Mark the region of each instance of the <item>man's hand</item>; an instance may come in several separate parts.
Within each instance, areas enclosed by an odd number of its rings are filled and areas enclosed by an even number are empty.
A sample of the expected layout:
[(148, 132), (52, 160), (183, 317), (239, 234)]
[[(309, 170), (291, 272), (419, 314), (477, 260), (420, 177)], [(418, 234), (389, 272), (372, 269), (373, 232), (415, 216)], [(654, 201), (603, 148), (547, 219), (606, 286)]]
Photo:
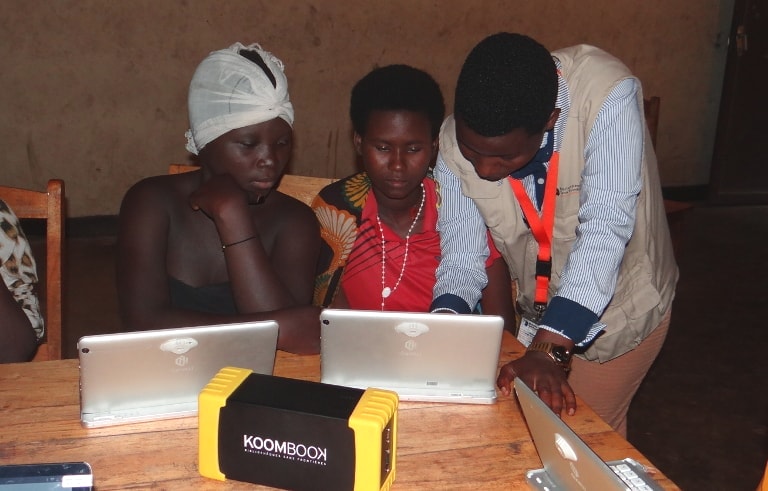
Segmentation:
[(564, 407), (569, 416), (576, 412), (576, 400), (575, 395), (566, 378), (566, 372), (554, 362), (546, 353), (538, 352), (527, 352), (524, 356), (503, 366), (497, 379), (497, 386), (504, 395), (511, 395), (511, 386), (515, 377), (520, 377), (556, 414), (560, 415)]

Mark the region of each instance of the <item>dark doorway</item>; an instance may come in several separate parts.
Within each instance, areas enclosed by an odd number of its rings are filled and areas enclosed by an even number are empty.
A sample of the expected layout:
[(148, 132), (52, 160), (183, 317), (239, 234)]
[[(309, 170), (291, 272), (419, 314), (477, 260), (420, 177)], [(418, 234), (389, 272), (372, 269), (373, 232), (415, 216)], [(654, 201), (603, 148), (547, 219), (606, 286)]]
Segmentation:
[(768, 90), (766, 85), (768, 78), (768, 0), (736, 0), (730, 36), (721, 104), (714, 150), (710, 183), (710, 199), (713, 204), (768, 204), (768, 154), (765, 149), (768, 136)]

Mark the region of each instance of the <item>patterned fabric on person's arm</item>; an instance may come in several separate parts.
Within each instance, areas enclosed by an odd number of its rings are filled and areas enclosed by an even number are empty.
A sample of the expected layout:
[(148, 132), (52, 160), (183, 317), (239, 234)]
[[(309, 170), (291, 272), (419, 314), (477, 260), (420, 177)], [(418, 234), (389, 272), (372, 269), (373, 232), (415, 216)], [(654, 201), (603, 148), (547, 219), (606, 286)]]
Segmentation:
[(44, 331), (44, 323), (35, 289), (38, 279), (35, 261), (28, 241), (21, 228), (19, 220), (7, 204), (0, 199), (0, 274), (6, 287), (10, 290), (28, 318), (35, 332), (38, 339), (42, 338)]

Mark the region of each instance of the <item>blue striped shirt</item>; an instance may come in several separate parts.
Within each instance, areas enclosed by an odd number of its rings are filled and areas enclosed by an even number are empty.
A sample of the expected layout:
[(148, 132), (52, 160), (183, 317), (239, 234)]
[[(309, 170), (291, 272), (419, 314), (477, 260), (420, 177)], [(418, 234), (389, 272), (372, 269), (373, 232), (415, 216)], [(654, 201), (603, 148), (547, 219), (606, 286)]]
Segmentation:
[[(578, 225), (574, 244), (561, 274), (561, 284), (541, 323), (541, 327), (558, 333), (581, 345), (589, 343), (605, 326), (597, 321), (613, 296), (620, 263), (634, 227), (636, 201), (642, 185), (641, 167), (644, 129), (637, 94), (639, 88), (635, 79), (627, 79), (618, 84), (605, 100), (590, 131), (584, 151), (585, 165), (583, 172)], [(473, 201), (462, 194), (459, 178), (450, 171), (443, 160), (442, 155), (438, 155), (434, 178), (440, 183), (441, 201), (438, 223), (441, 238), (443, 255), (437, 273), (432, 310), (469, 311), (469, 305), (476, 304), (487, 281), (484, 265), (488, 254), (484, 221)], [(554, 129), (554, 148), (559, 152), (570, 107), (569, 89), (564, 79), (560, 76), (556, 106), (562, 110)], [(530, 200), (535, 203), (535, 185), (533, 176), (527, 176), (522, 181)], [(497, 185), (508, 185), (504, 178)]]

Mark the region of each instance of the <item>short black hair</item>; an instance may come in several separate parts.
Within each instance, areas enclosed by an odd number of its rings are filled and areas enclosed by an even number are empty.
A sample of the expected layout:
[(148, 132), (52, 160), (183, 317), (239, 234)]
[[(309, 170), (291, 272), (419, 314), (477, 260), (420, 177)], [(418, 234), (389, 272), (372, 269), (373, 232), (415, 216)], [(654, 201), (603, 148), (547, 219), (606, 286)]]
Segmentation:
[(558, 84), (556, 66), (549, 51), (536, 41), (525, 35), (509, 33), (497, 33), (482, 40), (468, 55), (462, 67), (457, 83), (455, 94), (455, 113), (474, 132), (487, 137), (499, 136), (522, 127), (531, 135), (542, 130), (555, 107)]
[(356, 83), (351, 93), (350, 114), (355, 132), (364, 136), (370, 115), (373, 111), (404, 110), (425, 114), (430, 121), (432, 138), (436, 138), (445, 115), (444, 100), (439, 86), (432, 76), (422, 70), (403, 64), (395, 64), (374, 69)]

